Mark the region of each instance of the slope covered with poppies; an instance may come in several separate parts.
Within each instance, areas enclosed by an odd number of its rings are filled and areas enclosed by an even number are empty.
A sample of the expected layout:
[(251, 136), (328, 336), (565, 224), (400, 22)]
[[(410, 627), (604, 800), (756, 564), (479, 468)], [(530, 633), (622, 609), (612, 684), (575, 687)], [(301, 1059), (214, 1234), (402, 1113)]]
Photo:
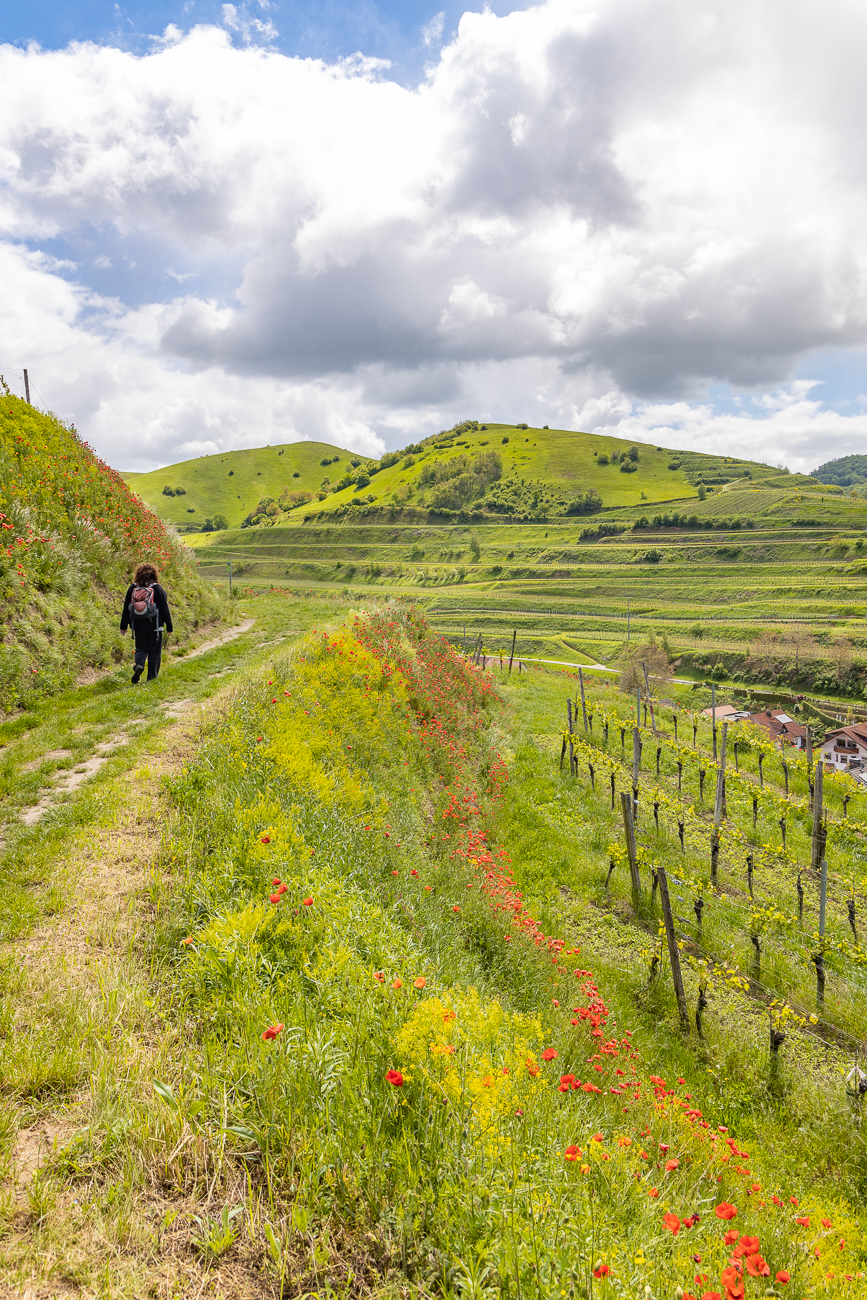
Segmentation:
[(118, 474), (99, 459), (73, 429), (6, 392), (0, 395), (0, 616), (0, 708), (9, 709), (68, 685), (83, 668), (107, 666), (123, 657), (123, 644), (117, 630), (120, 600), (133, 566), (141, 559), (151, 559), (169, 585), (179, 614), (176, 623), (180, 636), (217, 612), (217, 600), (160, 520), (131, 493)]
[(165, 1108), (160, 1149), (182, 1148), (185, 1128), (197, 1132), (197, 1162), (176, 1159), (169, 1174), (188, 1189), (217, 1176), (208, 1149), (208, 1124), (229, 1135), (257, 1206), (248, 1233), (276, 1295), (330, 1287), (342, 1293), (577, 1296), (735, 1300), (758, 1295), (851, 1295), (865, 1274), (862, 1240), (863, 1146), (859, 1127), (828, 1082), (824, 1104), (802, 1114), (784, 1091), (736, 1098), (718, 1089), (718, 1064), (685, 1045), (665, 1009), (641, 1007), (642, 971), (619, 971), (601, 939), (577, 942), (575, 916), (556, 889), (528, 898), (514, 844), (523, 796), (510, 780), (516, 686), (498, 688), (405, 608), (387, 607), (338, 630), (318, 633), (239, 692), (176, 787), (175, 863), (189, 871), (185, 908), (164, 936), (196, 1049), (159, 1088)]

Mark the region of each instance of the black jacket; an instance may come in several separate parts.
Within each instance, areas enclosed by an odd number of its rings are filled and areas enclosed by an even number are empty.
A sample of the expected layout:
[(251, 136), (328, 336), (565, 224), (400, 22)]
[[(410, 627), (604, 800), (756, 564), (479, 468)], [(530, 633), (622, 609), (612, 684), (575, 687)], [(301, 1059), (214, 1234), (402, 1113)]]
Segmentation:
[[(153, 585), (155, 604), (158, 612), (157, 623), (160, 629), (170, 633), (174, 630), (166, 593), (159, 583)], [(130, 603), (133, 590), (137, 584), (133, 584), (128, 588), (124, 600), (120, 628), (120, 632), (125, 632), (130, 624)]]

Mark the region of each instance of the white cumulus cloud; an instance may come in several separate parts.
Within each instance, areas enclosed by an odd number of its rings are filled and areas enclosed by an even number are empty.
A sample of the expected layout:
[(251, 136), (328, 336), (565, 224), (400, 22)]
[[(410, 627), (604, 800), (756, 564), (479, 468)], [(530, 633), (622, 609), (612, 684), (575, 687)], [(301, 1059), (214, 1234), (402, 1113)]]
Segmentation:
[[(168, 462), (201, 445), (216, 449), (300, 437), (326, 438), (368, 451), (415, 437), (466, 415), (620, 430), (627, 436), (735, 451), (803, 467), (861, 446), (867, 419), (858, 400), (845, 414), (822, 403), (822, 388), (792, 385), (793, 370), (821, 350), (867, 347), (867, 275), (863, 230), (867, 151), (863, 136), (867, 9), (844, 0), (751, 3), (747, 0), (549, 0), (505, 16), (468, 12), (417, 88), (390, 81), (387, 64), (360, 54), (337, 64), (288, 57), (258, 43), (238, 48), (220, 28), (171, 29), (145, 57), (85, 42), (56, 52), (0, 46), (0, 260), (4, 268), (0, 360), (31, 369), (51, 406), (73, 418), (109, 460), (133, 468)], [(260, 42), (267, 35), (269, 5), (227, 5), (226, 22)], [(758, 397), (721, 406), (708, 395), (713, 384)], [(442, 38), (440, 13), (423, 30), (431, 47)]]

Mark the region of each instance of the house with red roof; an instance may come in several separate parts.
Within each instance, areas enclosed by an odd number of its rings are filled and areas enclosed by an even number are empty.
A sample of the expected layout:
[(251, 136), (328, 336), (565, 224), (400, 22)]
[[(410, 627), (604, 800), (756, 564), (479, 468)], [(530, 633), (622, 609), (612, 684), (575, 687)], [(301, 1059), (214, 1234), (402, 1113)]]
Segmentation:
[(824, 761), (838, 770), (845, 770), (854, 764), (862, 764), (867, 757), (867, 723), (855, 723), (834, 730), (826, 734), (822, 743), (821, 750)]
[(798, 749), (806, 747), (807, 729), (782, 710), (768, 710), (749, 715), (749, 721), (763, 728), (773, 739), (781, 744), (789, 744)]

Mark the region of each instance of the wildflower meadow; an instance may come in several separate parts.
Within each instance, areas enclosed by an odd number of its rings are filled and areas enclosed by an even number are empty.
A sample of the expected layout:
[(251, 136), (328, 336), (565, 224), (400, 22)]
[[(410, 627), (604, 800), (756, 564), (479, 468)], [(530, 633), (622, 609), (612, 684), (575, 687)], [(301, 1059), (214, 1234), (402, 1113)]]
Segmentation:
[[(479, 671), (407, 607), (386, 605), (306, 637), (234, 690), (171, 789), (173, 812), (167, 853), (185, 888), (160, 932), (171, 996), (182, 1001), (190, 1048), (185, 1067), (155, 1085), (166, 1171), (186, 1187), (214, 1178), (213, 1132), (247, 1180), (266, 1272), (278, 1294), (362, 1294), (573, 1296), (738, 1300), (753, 1296), (850, 1296), (867, 1292), (859, 1184), (864, 1161), (859, 1117), (837, 1102), (837, 1146), (848, 1143), (856, 1164), (841, 1178), (817, 1160), (785, 1158), (786, 1102), (771, 1098), (767, 1134), (721, 1122), (713, 1081), (698, 1086), (676, 1071), (687, 1057), (666, 1025), (657, 1036), (621, 977), (613, 998), (569, 918), (551, 890), (537, 908), (521, 882), (512, 774), (510, 685)], [(313, 1243), (302, 1269), (292, 1246), (300, 1233)]]

